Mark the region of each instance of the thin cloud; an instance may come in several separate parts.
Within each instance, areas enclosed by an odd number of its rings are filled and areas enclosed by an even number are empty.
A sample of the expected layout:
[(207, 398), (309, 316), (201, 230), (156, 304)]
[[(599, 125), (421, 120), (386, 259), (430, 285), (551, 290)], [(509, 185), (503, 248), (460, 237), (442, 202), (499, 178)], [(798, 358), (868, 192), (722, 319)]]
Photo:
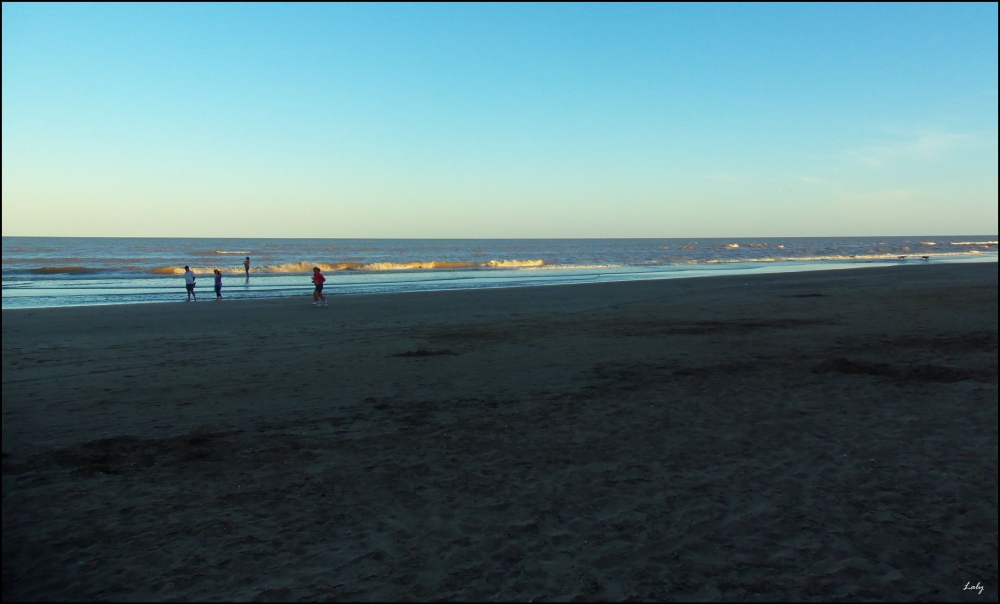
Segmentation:
[(854, 161), (874, 168), (878, 168), (898, 159), (916, 159), (927, 160), (941, 157), (957, 149), (975, 146), (978, 137), (972, 134), (947, 131), (925, 131), (920, 133), (905, 135), (897, 135), (897, 140), (850, 150), (847, 153), (848, 158)]

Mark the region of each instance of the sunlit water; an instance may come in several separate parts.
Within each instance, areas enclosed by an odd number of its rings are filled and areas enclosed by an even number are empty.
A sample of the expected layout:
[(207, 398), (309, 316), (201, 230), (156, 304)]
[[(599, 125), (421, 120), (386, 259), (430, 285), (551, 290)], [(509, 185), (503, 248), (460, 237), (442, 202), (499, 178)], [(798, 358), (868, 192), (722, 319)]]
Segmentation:
[[(155, 302), (185, 299), (183, 267), (189, 264), (199, 277), (197, 290), (201, 299), (214, 299), (212, 269), (223, 271), (223, 297), (230, 299), (308, 295), (312, 266), (319, 266), (327, 276), (326, 292), (336, 294), (445, 290), (708, 276), (712, 275), (815, 270), (913, 263), (997, 261), (997, 235), (955, 237), (799, 238), (715, 239), (587, 239), (479, 240), (81, 238), (3, 237), (2, 307), (17, 308)], [(251, 257), (250, 279), (246, 279), (242, 264), (245, 255)]]

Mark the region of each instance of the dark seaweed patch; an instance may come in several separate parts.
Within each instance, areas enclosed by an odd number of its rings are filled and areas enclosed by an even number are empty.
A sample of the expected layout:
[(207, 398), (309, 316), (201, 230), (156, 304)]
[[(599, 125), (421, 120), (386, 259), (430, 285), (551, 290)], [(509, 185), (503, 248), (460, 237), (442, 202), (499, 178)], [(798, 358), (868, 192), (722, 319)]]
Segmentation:
[(736, 373), (755, 370), (756, 365), (751, 363), (724, 363), (716, 365), (681, 368), (672, 372), (673, 376), (692, 377), (709, 376), (709, 377), (722, 374), (729, 375)]
[(752, 363), (724, 363), (712, 365), (675, 368), (662, 364), (606, 365), (598, 365), (591, 372), (601, 381), (600, 386), (591, 386), (586, 389), (604, 389), (633, 390), (652, 387), (658, 384), (669, 382), (671, 378), (708, 377), (723, 375), (731, 375), (755, 370), (756, 365)]
[(222, 437), (233, 433), (199, 433), (164, 439), (142, 439), (126, 436), (121, 436), (91, 441), (78, 446), (53, 452), (52, 459), (56, 464), (89, 472), (116, 474), (148, 467), (195, 460), (220, 460), (226, 455), (229, 445)]
[(458, 353), (447, 349), (433, 350), (421, 348), (414, 351), (409, 351), (393, 354), (394, 357), (421, 357), (445, 355), (457, 355)]
[(948, 383), (972, 379), (981, 381), (985, 378), (977, 372), (965, 369), (929, 364), (899, 367), (890, 365), (886, 363), (872, 363), (861, 361), (852, 361), (841, 357), (826, 360), (815, 366), (812, 371), (817, 374), (836, 373), (845, 374), (868, 375), (893, 378), (903, 381), (923, 381)]
[(828, 320), (798, 319), (784, 318), (767, 320), (699, 321), (690, 322), (682, 321), (641, 321), (622, 324), (617, 322), (608, 326), (619, 335), (628, 336), (680, 335), (698, 335), (737, 334), (766, 329), (783, 329), (834, 324)]

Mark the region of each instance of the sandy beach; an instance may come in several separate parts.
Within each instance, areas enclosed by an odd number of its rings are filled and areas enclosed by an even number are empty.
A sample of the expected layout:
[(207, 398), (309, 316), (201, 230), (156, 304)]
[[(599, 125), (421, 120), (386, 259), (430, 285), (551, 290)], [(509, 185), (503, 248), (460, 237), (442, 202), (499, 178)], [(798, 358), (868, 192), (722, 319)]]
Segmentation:
[(332, 297), (329, 308), (310, 307), (311, 298), (184, 303), (155, 304), (3, 311), (3, 600), (171, 600), (543, 600), (997, 600), (998, 315), (997, 264), (934, 265), (507, 289)]

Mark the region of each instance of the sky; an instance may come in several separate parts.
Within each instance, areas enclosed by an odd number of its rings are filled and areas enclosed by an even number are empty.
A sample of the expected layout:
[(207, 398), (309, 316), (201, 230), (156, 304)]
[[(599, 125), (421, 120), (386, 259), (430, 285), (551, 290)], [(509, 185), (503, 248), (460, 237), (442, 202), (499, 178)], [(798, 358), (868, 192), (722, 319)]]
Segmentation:
[(476, 5), (450, 4), (2, 4), (2, 234), (6, 236), (379, 237), (420, 238), (619, 237), (737, 237), (996, 234), (998, 229), (998, 4), (558, 4)]

